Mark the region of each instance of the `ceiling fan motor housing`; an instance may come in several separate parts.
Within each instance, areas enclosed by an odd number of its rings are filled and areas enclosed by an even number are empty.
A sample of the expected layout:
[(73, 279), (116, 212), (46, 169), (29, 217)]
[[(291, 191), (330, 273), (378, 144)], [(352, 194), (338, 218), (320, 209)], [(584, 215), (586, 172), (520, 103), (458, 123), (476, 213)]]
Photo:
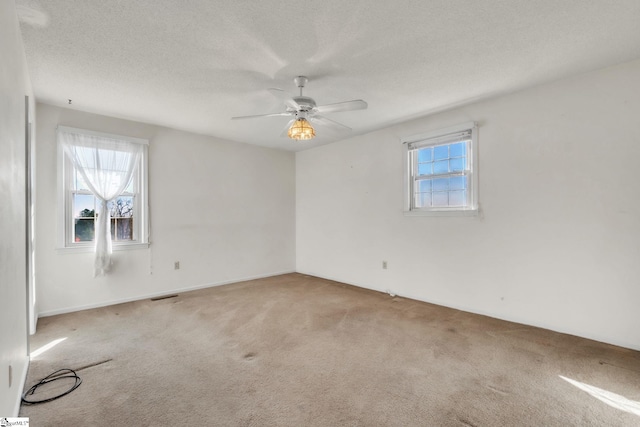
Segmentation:
[(291, 98), (299, 105), (298, 111), (310, 111), (317, 106), (315, 102), (312, 98), (304, 96), (299, 96)]

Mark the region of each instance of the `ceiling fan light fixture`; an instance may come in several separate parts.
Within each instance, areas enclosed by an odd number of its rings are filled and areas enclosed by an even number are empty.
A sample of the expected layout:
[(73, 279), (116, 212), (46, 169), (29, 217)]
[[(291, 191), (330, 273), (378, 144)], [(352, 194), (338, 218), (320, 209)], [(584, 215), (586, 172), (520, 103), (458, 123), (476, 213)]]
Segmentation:
[[(308, 81), (308, 78), (304, 76), (297, 76), (294, 80), (295, 84), (300, 90), (299, 96), (295, 96), (288, 94), (289, 98), (284, 101), (285, 107), (285, 111), (277, 113), (272, 113), (256, 115), (232, 117), (232, 120), (245, 119), (251, 119), (265, 117), (288, 116), (294, 119), (289, 121), (281, 134), (284, 138), (285, 133), (291, 139), (296, 141), (313, 139), (315, 136), (315, 130), (308, 120), (313, 120), (314, 124), (327, 127), (337, 132), (351, 131), (351, 128), (323, 116), (322, 114), (365, 109), (367, 108), (367, 103), (359, 99), (323, 105), (317, 105), (314, 99), (303, 95), (303, 89)], [(278, 97), (288, 93), (281, 89), (275, 88), (271, 88), (268, 90)]]
[(288, 131), (288, 137), (295, 140), (307, 140), (311, 139), (315, 137), (315, 130), (308, 121), (304, 118), (297, 118), (291, 126)]

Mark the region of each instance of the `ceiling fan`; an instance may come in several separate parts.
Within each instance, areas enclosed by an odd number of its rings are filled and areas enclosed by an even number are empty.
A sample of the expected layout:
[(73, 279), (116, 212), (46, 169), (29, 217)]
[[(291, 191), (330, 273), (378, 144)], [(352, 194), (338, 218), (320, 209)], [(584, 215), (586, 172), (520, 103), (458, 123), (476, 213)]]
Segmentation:
[(366, 109), (368, 105), (364, 100), (354, 100), (318, 106), (312, 98), (303, 95), (303, 89), (308, 81), (308, 78), (304, 76), (297, 76), (293, 79), (300, 92), (299, 96), (292, 96), (281, 89), (273, 88), (268, 89), (270, 92), (279, 97), (288, 97), (285, 101), (285, 111), (278, 113), (233, 117), (232, 120), (260, 118), (265, 117), (290, 116), (292, 118), (283, 131), (282, 136), (287, 136), (296, 140), (307, 140), (315, 137), (315, 130), (311, 124), (324, 126), (335, 131), (351, 131), (349, 127), (323, 116), (322, 114), (348, 111)]

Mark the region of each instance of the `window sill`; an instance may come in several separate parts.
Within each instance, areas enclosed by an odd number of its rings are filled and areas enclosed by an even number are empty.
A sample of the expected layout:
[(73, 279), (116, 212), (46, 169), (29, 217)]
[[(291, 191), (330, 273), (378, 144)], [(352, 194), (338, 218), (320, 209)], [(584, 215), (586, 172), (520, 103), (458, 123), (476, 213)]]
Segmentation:
[(478, 216), (479, 212), (477, 208), (476, 209), (456, 210), (412, 210), (403, 212), (405, 216), (420, 216), (443, 217), (465, 217)]
[[(95, 252), (95, 247), (92, 245), (80, 245), (76, 246), (66, 247), (60, 247), (55, 249), (59, 252), (66, 253), (88, 253)], [(113, 245), (112, 248), (114, 252), (119, 251), (145, 249), (149, 248), (149, 243), (131, 243), (129, 244), (123, 244)]]

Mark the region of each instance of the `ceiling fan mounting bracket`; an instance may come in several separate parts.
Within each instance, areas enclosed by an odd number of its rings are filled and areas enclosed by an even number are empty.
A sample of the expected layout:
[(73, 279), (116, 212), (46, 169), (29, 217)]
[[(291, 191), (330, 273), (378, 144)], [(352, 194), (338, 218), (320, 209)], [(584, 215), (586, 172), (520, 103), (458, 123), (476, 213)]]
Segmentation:
[(305, 76), (298, 76), (294, 78), (294, 83), (295, 83), (297, 87), (301, 89), (305, 87), (306, 83), (308, 82), (308, 78)]

